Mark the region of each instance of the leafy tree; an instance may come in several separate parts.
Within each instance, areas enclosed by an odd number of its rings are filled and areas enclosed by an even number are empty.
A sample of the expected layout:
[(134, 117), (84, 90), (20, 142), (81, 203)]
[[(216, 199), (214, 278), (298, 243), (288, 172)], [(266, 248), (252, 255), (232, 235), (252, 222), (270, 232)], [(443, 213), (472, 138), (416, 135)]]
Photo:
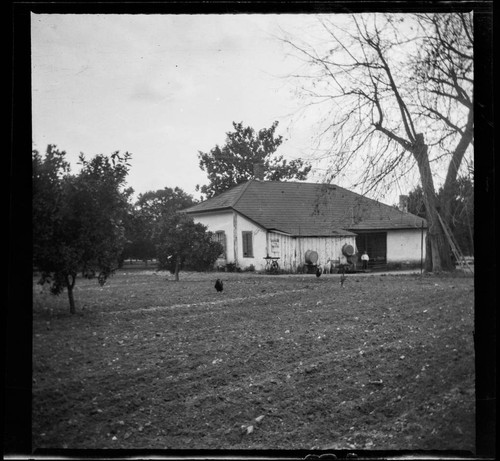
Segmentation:
[(151, 232), (148, 221), (141, 214), (141, 210), (131, 205), (124, 221), (126, 243), (123, 250), (121, 260), (124, 261), (131, 258), (138, 259), (146, 262), (156, 257), (156, 251), (154, 243), (151, 238)]
[(425, 218), (427, 214), (426, 212), (422, 188), (419, 184), (416, 188), (409, 192), (408, 197), (408, 212), (420, 217)]
[(71, 314), (75, 312), (73, 291), (78, 273), (88, 278), (96, 277), (101, 286), (118, 266), (125, 239), (124, 235), (123, 220), (126, 212), (129, 191), (122, 190), (128, 172), (130, 153), (120, 155), (117, 151), (109, 157), (99, 154), (88, 162), (82, 153), (79, 159), (82, 167), (77, 175), (69, 175), (69, 164), (64, 160), (65, 152), (59, 150), (53, 145), (49, 145), (44, 159), (36, 150), (32, 155), (33, 177), (33, 264), (41, 273), (40, 284), (49, 283), (52, 293), (57, 295), (67, 289)]
[[(384, 188), (417, 170), (420, 181), (429, 229), (426, 256), (426, 271), (438, 271), (452, 269), (449, 248), (437, 213), (449, 224), (451, 219), (450, 198), (453, 194), (458, 173), (465, 158), (471, 155), (474, 129), (473, 54), (474, 47), (472, 13), (452, 13), (412, 14), (365, 14), (318, 19), (318, 33), (311, 40), (286, 37), (282, 39), (306, 60), (307, 66), (304, 73), (299, 75), (299, 91), (317, 111), (320, 104), (327, 109), (325, 119), (327, 125), (320, 137), (332, 146), (330, 174), (332, 179), (349, 171), (350, 166), (358, 162), (363, 166), (355, 184), (363, 188), (365, 193), (378, 188)], [(441, 199), (437, 195), (435, 187), (436, 167), (446, 170)]]
[(124, 250), (123, 258), (131, 257), (144, 260), (153, 259), (156, 255), (156, 244), (154, 240), (155, 228), (166, 219), (174, 214), (178, 211), (193, 205), (196, 203), (192, 196), (188, 194), (178, 187), (172, 188), (166, 187), (156, 191), (149, 191), (139, 195), (135, 204), (130, 210), (127, 218), (126, 227), (126, 231), (127, 243)]
[(57, 236), (56, 220), (63, 205), (63, 182), (70, 169), (70, 165), (65, 159), (66, 152), (57, 150), (56, 145), (48, 145), (44, 158), (38, 151), (34, 150), (32, 154), (32, 217), (33, 251), (35, 261), (49, 261), (52, 254), (52, 245)]
[(211, 232), (207, 232), (207, 227), (199, 223), (195, 223), (191, 217), (181, 213), (177, 213), (163, 217), (156, 227), (155, 240), (157, 243), (157, 253), (159, 268), (170, 270), (175, 276), (175, 280), (179, 281), (179, 271), (184, 267), (196, 270), (202, 270), (209, 269), (214, 263), (223, 250), (222, 246), (219, 242), (215, 242)]
[(156, 191), (150, 191), (139, 195), (135, 205), (136, 209), (140, 210), (140, 215), (147, 221), (152, 223), (157, 222), (166, 216), (174, 215), (177, 211), (193, 206), (196, 202), (193, 197), (185, 192), (179, 187), (172, 188), (166, 187)]
[(274, 156), (277, 149), (283, 142), (282, 136), (276, 136), (275, 131), (279, 122), (274, 122), (270, 128), (264, 128), (256, 132), (252, 127), (244, 127), (242, 123), (233, 123), (234, 131), (226, 133), (226, 144), (220, 148), (217, 144), (209, 153), (199, 152), (199, 167), (206, 172), (210, 183), (203, 186), (197, 185), (196, 190), (201, 192), (207, 198), (217, 195), (228, 189), (254, 177), (254, 164), (261, 164), (263, 168), (263, 179), (267, 180), (276, 181), (295, 178), (301, 180), (305, 180), (312, 167), (299, 159), (288, 161), (281, 156)]

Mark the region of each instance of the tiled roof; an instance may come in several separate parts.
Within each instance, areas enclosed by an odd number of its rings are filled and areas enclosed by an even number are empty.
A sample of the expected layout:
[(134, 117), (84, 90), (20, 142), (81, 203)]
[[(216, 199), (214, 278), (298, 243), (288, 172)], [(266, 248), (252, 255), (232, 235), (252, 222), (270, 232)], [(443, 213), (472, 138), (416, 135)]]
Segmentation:
[(412, 214), (403, 212), (395, 208), (352, 192), (338, 186), (321, 184), (298, 182), (281, 182), (250, 180), (231, 189), (211, 199), (207, 200), (185, 210), (189, 215), (228, 209), (233, 209), (268, 230), (276, 230), (297, 236), (351, 235), (351, 231), (421, 228), (423, 219)]

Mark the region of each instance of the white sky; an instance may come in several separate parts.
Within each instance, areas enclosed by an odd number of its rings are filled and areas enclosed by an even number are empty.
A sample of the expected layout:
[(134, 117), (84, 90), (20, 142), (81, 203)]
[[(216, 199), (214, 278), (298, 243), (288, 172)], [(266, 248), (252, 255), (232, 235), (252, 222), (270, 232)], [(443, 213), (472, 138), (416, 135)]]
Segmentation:
[(292, 159), (300, 156), (304, 149), (304, 133), (297, 132), (295, 138), (287, 129), (291, 120), (289, 116), (297, 107), (291, 92), (292, 88), (281, 78), (296, 69), (298, 63), (286, 57), (281, 43), (271, 34), (279, 34), (278, 25), (297, 32), (306, 18), (302, 15), (86, 15), (32, 14), (32, 99), (33, 147), (44, 152), (49, 143), (65, 151), (74, 171), (79, 153), (83, 152), (88, 158), (100, 153), (108, 155), (116, 151), (133, 153), (128, 183), (137, 193), (177, 186), (199, 198), (194, 186), (207, 183), (206, 174), (198, 167), (198, 151), (207, 152), (218, 144), (224, 144), (227, 131), (233, 131), (232, 121), (241, 122), (257, 130), (270, 127), (274, 120), (280, 121), (278, 131), (286, 140), (278, 152)]
[[(163, 15), (76, 14), (32, 14), (32, 109), (33, 147), (43, 153), (49, 143), (66, 152), (73, 171), (77, 170), (78, 155), (83, 152), (88, 159), (97, 154), (108, 155), (116, 151), (132, 153), (131, 168), (127, 182), (137, 194), (166, 187), (179, 187), (199, 200), (195, 185), (208, 183), (206, 175), (199, 167), (198, 151), (208, 152), (217, 144), (224, 145), (226, 133), (233, 130), (232, 122), (240, 122), (257, 130), (270, 127), (274, 120), (279, 121), (278, 132), (285, 138), (277, 153), (289, 158), (307, 158), (313, 154), (315, 134), (314, 120), (296, 117), (296, 112), (303, 105), (293, 95), (294, 85), (284, 77), (296, 72), (302, 62), (290, 56), (276, 36), (282, 36), (281, 29), (300, 36), (316, 18), (310, 14)], [(321, 181), (324, 171), (318, 168), (308, 177), (311, 182)], [(398, 195), (407, 191), (396, 191), (385, 203), (396, 204)]]

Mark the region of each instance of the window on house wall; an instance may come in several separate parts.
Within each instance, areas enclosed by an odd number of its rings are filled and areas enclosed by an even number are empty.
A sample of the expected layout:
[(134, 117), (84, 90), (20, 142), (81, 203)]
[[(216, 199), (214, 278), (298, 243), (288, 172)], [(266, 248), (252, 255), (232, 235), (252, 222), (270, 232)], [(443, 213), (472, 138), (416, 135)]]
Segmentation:
[(226, 244), (227, 246), (226, 239), (226, 235), (224, 231), (216, 231), (213, 236), (214, 241), (219, 242), (223, 247), (223, 252), (219, 255), (219, 259), (220, 258), (226, 259)]
[(253, 257), (253, 233), (250, 231), (244, 231), (242, 232), (243, 252), (243, 257)]

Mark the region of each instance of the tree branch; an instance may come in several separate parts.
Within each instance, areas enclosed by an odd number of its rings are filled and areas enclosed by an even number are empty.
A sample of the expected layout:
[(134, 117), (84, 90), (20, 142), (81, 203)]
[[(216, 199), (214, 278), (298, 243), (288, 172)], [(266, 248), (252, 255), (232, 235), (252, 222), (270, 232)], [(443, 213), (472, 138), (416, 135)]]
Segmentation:
[(390, 87), (396, 99), (407, 135), (411, 142), (414, 142), (416, 134), (410, 114), (400, 94), (394, 79), (389, 65), (386, 60), (379, 43), (374, 41), (368, 34), (364, 35), (356, 21), (359, 33), (365, 41), (377, 54), (381, 62), (386, 75), (389, 80)]
[(375, 129), (383, 133), (389, 138), (397, 142), (403, 147), (407, 150), (411, 150), (412, 144), (403, 138), (402, 138), (394, 133), (381, 126), (376, 123), (374, 123)]
[(449, 165), (447, 174), (443, 189), (447, 190), (451, 188), (457, 177), (458, 171), (466, 151), (473, 138), (474, 112), (471, 108), (469, 112), (466, 126), (456, 147)]

